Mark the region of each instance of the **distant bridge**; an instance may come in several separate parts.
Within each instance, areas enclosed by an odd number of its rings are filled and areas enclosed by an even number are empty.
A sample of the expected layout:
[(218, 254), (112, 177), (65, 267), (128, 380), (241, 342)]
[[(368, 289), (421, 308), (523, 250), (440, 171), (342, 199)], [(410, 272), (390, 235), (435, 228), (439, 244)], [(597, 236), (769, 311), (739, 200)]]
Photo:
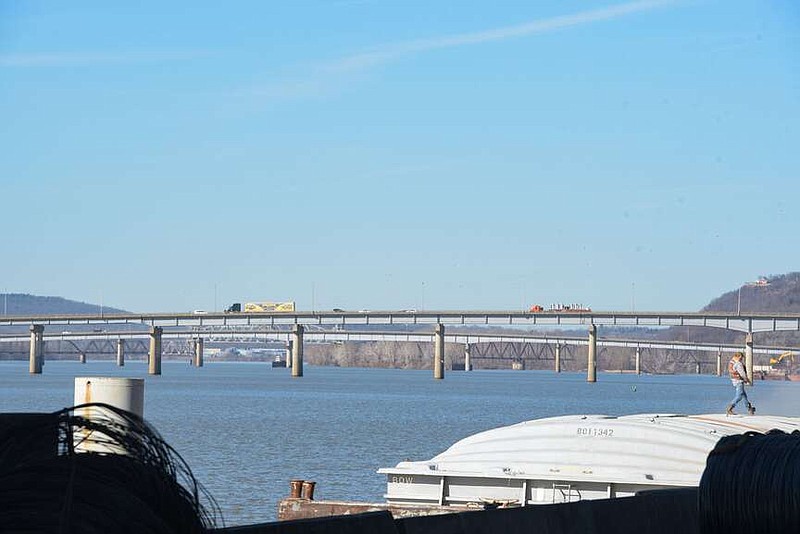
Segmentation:
[[(574, 347), (592, 346), (592, 336), (584, 337), (533, 334), (513, 332), (492, 333), (461, 330), (442, 335), (443, 342), (465, 345), (465, 368), (470, 369), (470, 359), (504, 359), (519, 363), (527, 359), (554, 359), (555, 371), (559, 371), (562, 351), (574, 357)], [(292, 339), (296, 334), (296, 329), (290, 330), (284, 325), (248, 325), (192, 326), (186, 325), (160, 330), (161, 353), (165, 355), (194, 355), (202, 360), (202, 354), (198, 355), (198, 341), (201, 353), (203, 342), (211, 343), (286, 343), (290, 348)], [(41, 340), (59, 340), (72, 346), (84, 361), (87, 354), (118, 352), (118, 364), (122, 352), (149, 355), (153, 331), (133, 330), (106, 331), (99, 328), (88, 331), (42, 331)], [(716, 352), (717, 375), (721, 372), (722, 354), (743, 350), (741, 345), (608, 338), (594, 340), (595, 346), (602, 348), (617, 347), (634, 349), (636, 356), (636, 373), (641, 371), (641, 351), (658, 349), (690, 353), (699, 370), (701, 363), (709, 364), (691, 352)], [(337, 343), (356, 341), (401, 341), (423, 343), (435, 342), (436, 332), (383, 330), (344, 330), (335, 325), (331, 329), (313, 325), (305, 328), (303, 338), (309, 342)], [(792, 347), (754, 347), (750, 343), (751, 354), (775, 355), (788, 351), (800, 351)], [(24, 342), (32, 338), (26, 334), (0, 334), (0, 342)]]
[[(20, 326), (30, 326), (30, 373), (41, 373), (45, 328), (60, 327), (63, 335), (70, 335), (69, 326), (90, 325), (94, 333), (101, 333), (113, 326), (121, 330), (125, 324), (132, 330), (125, 337), (137, 337), (137, 327), (149, 326), (149, 374), (161, 374), (162, 335), (188, 328), (197, 336), (195, 358), (197, 365), (202, 365), (203, 339), (198, 333), (207, 329), (248, 330), (254, 327), (291, 329), (292, 357), (292, 376), (302, 376), (303, 335), (314, 336), (314, 329), (339, 328), (338, 335), (349, 335), (343, 328), (353, 325), (431, 325), (433, 333), (405, 334), (427, 336), (434, 344), (434, 378), (444, 378), (444, 348), (446, 327), (454, 325), (465, 327), (474, 326), (551, 327), (584, 325), (588, 327), (587, 381), (596, 382), (597, 325), (624, 327), (668, 327), (672, 326), (721, 328), (745, 333), (745, 360), (749, 376), (753, 371), (753, 332), (800, 330), (800, 314), (762, 314), (646, 312), (597, 312), (566, 310), (534, 312), (504, 311), (429, 311), (404, 310), (400, 311), (324, 312), (187, 313), (3, 316), (0, 320), (0, 333), (5, 326), (9, 333)], [(118, 361), (123, 361), (124, 342), (118, 341)], [(455, 340), (470, 339), (468, 334), (455, 333)], [(377, 334), (371, 329), (364, 336)]]
[(682, 326), (719, 328), (747, 333), (771, 331), (800, 331), (800, 314), (744, 314), (713, 312), (593, 312), (559, 311), (528, 312), (512, 311), (409, 311), (327, 312), (308, 311), (304, 312), (213, 313), (169, 313), (0, 316), (0, 327), (36, 325), (56, 326), (79, 325), (118, 325), (122, 324), (167, 327), (193, 326), (298, 325), (437, 325), (476, 325), (529, 327), (540, 326), (571, 326), (588, 325), (627, 327), (659, 327)]

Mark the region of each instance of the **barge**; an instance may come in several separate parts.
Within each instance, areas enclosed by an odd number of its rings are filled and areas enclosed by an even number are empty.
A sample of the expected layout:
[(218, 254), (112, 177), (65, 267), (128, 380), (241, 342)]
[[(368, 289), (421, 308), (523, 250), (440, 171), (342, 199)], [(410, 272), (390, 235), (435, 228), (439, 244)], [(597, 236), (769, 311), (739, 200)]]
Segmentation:
[(800, 418), (761, 416), (639, 414), (617, 417), (598, 415), (566, 416), (532, 420), (475, 434), (459, 441), (442, 453), (427, 461), (403, 461), (394, 467), (378, 469), (387, 479), (387, 492), (384, 496), (389, 506), (426, 506), (468, 508), (489, 504), (503, 506), (521, 506), (631, 496), (643, 491), (698, 486), (708, 454), (721, 437), (752, 431), (763, 433), (775, 428), (788, 433), (800, 429)]

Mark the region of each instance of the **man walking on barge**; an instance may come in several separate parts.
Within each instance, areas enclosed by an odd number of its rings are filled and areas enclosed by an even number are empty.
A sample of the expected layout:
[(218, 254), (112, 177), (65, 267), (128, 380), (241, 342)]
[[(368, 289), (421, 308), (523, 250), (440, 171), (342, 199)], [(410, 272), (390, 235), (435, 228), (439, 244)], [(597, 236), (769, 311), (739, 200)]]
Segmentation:
[(735, 406), (743, 399), (745, 400), (748, 412), (752, 416), (755, 412), (755, 407), (750, 403), (745, 390), (745, 384), (752, 384), (751, 380), (747, 375), (743, 361), (743, 352), (736, 352), (728, 364), (728, 371), (732, 384), (735, 389), (735, 394), (734, 398), (727, 408), (726, 415), (735, 415), (734, 410)]

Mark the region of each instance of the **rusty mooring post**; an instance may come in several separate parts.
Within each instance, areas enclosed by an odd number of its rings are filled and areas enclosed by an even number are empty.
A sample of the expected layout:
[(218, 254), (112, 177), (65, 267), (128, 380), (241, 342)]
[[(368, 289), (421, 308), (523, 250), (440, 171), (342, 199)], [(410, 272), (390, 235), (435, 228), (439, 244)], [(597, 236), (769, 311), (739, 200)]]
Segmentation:
[(313, 500), (313, 496), (315, 487), (315, 481), (303, 481), (302, 486), (301, 498), (307, 499), (309, 500)]
[(302, 488), (304, 481), (295, 479), (290, 481), (290, 498), (300, 498), (301, 494)]

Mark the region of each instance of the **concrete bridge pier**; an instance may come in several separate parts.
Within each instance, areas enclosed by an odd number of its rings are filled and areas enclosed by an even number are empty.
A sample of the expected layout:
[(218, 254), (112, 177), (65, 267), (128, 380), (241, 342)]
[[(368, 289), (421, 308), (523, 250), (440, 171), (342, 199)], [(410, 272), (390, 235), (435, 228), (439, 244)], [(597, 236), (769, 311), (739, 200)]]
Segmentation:
[(434, 333), (434, 360), (433, 365), (434, 369), (434, 379), (444, 379), (444, 350), (445, 344), (444, 340), (445, 332), (445, 328), (443, 324), (437, 323)]
[(562, 344), (558, 343), (555, 346), (555, 352), (554, 356), (555, 360), (555, 369), (554, 369), (556, 373), (561, 373), (561, 345)]
[(287, 368), (292, 368), (293, 341), (289, 339), (286, 344), (286, 350), (285, 359)]
[(752, 382), (753, 378), (754, 359), (753, 356), (753, 336), (752, 332), (747, 332), (745, 340), (745, 367), (748, 377)]
[(148, 374), (153, 375), (161, 375), (162, 343), (162, 338), (163, 328), (154, 325), (150, 330), (150, 338), (149, 357)]
[(465, 363), (464, 370), (467, 371), (471, 371), (472, 369), (471, 358), (471, 348), (469, 343), (465, 343)]
[(120, 338), (117, 341), (117, 366), (121, 367), (125, 365), (124, 356), (124, 340)]
[(716, 370), (716, 376), (720, 377), (721, 375), (722, 377), (722, 351), (720, 348), (717, 353), (717, 357), (716, 361), (717, 365)]
[(303, 340), (304, 326), (301, 324), (295, 324), (292, 333), (293, 340), (292, 341), (293, 348), (292, 353), (292, 370), (291, 377), (303, 377)]
[(589, 328), (588, 358), (587, 367), (587, 382), (596, 382), (596, 365), (597, 343), (597, 327), (595, 324), (591, 324)]
[(87, 360), (86, 353), (82, 352), (79, 355), (79, 363), (84, 364), (85, 364)]
[(641, 349), (640, 347), (636, 347), (635, 356), (635, 370), (637, 375), (641, 375)]
[(30, 339), (29, 362), (29, 374), (42, 374), (43, 356), (43, 347), (44, 341), (43, 339), (44, 325), (30, 325)]
[(194, 367), (203, 367), (204, 363), (204, 338), (196, 338), (194, 346)]

